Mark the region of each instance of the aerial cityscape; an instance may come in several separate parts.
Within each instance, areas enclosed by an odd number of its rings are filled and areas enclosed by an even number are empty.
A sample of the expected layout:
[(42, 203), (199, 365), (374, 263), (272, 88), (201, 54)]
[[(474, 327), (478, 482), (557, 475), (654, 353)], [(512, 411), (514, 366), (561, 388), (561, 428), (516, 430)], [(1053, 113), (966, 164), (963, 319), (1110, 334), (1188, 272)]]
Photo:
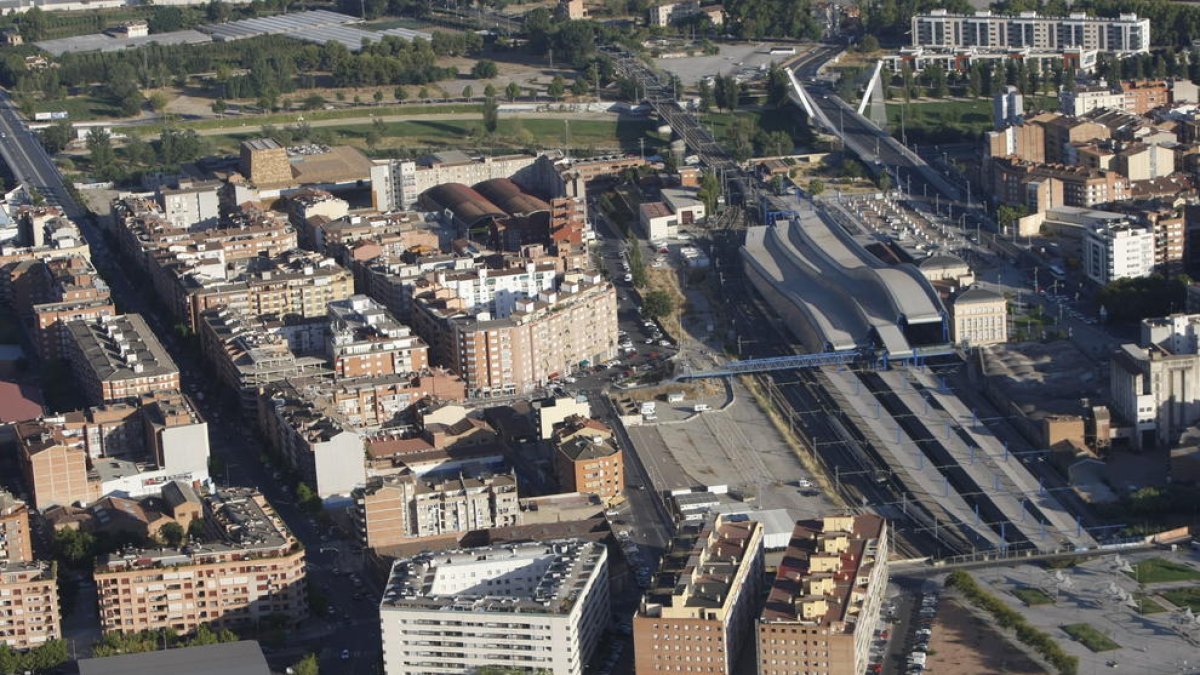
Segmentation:
[(0, 0), (0, 675), (830, 675), (1200, 673), (1200, 281), (1200, 107), (1200, 6), (1171, 0), (724, 0), (478, 0)]

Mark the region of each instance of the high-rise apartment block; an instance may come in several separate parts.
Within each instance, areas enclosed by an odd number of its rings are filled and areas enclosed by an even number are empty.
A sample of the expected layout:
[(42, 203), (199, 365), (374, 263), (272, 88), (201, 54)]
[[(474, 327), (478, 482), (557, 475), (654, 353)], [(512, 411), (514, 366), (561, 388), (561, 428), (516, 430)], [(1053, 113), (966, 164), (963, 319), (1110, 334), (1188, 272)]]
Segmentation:
[(572, 539), (427, 553), (394, 562), (379, 610), (382, 629), (384, 672), (388, 675), (473, 672), (491, 667), (557, 675), (581, 675), (609, 619), (607, 552), (602, 544)]
[(888, 580), (889, 534), (886, 521), (877, 515), (869, 514), (854, 516), (827, 516), (822, 519), (797, 523), (757, 626), (757, 671), (759, 675), (794, 675), (799, 672), (814, 675), (857, 675), (867, 670), (870, 650)]
[(0, 562), (0, 644), (20, 651), (38, 647), (50, 640), (61, 639), (62, 635), (60, 623), (58, 588), (52, 565), (44, 562)]
[(763, 584), (763, 527), (757, 522), (716, 515), (701, 521), (680, 523), (633, 620), (634, 662), (637, 675), (651, 675), (684, 672), (718, 675), (731, 675), (743, 649), (751, 648), (758, 602)]
[(93, 321), (74, 321), (66, 324), (71, 340), (67, 354), (74, 372), (89, 402), (96, 405), (103, 403), (127, 400), (159, 391), (179, 389), (179, 369), (141, 316), (136, 313), (110, 317), (100, 317)]
[(261, 494), (246, 488), (225, 488), (219, 493), (205, 497), (206, 529), (213, 543), (193, 544), (184, 549), (161, 549), (110, 554), (99, 559), (94, 572), (102, 626), (106, 632), (173, 629), (182, 633), (192, 632), (204, 623), (217, 628), (251, 626), (270, 617), (282, 616), (295, 625), (308, 616), (305, 582), (305, 555), (302, 547)]
[(1153, 273), (1155, 264), (1155, 237), (1151, 228), (1130, 223), (1122, 223), (1089, 228), (1084, 234), (1083, 243), (1084, 272), (1089, 279), (1102, 286), (1119, 279), (1145, 277)]
[(1079, 48), (1119, 54), (1148, 53), (1151, 42), (1151, 20), (1132, 14), (1122, 14), (1116, 18), (1090, 17), (1083, 13), (1073, 13), (1065, 17), (1044, 17), (1035, 12), (1025, 11), (1013, 16), (977, 10), (974, 15), (955, 15), (939, 8), (913, 17), (911, 23), (912, 47), (918, 47), (1007, 49), (1024, 48), (1061, 50)]
[(1111, 361), (1110, 384), (1113, 411), (1134, 429), (1130, 441), (1135, 449), (1168, 448), (1177, 443), (1187, 429), (1200, 421), (1200, 314), (1178, 314), (1167, 317), (1142, 320), (1140, 343), (1122, 345), (1114, 354)]

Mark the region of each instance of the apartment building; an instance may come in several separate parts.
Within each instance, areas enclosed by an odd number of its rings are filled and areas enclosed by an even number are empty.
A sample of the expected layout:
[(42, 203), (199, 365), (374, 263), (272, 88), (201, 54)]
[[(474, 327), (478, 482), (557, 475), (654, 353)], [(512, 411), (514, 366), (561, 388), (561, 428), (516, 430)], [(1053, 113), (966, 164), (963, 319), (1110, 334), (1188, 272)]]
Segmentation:
[(75, 320), (88, 321), (117, 313), (106, 284), (86, 257), (75, 253), (58, 258), (30, 261), (28, 267), (12, 278), (11, 298), (13, 306), (27, 328), (27, 332), (40, 358), (48, 361), (65, 357), (69, 336), (64, 324)]
[(354, 491), (356, 523), (364, 545), (373, 549), (385, 548), (428, 538), (454, 537), (472, 531), (519, 525), (522, 521), (515, 473), (487, 474), (449, 478), (439, 478), (406, 473), (368, 479), (366, 485)]
[(16, 430), (19, 462), (28, 485), (32, 488), (34, 506), (41, 511), (52, 505), (87, 504), (104, 495), (117, 492), (134, 498), (156, 493), (163, 483), (172, 480), (207, 483), (209, 450), (207, 424), (188, 399), (175, 391), (164, 391), (141, 397), (134, 401), (84, 409), (17, 423)]
[(566, 539), (428, 553), (394, 561), (380, 609), (385, 675), (406, 675), (412, 673), (461, 673), (493, 668), (566, 675), (582, 675), (609, 619), (607, 551), (603, 544), (574, 539)]
[(1083, 48), (1123, 55), (1148, 52), (1151, 44), (1151, 27), (1149, 19), (1139, 19), (1136, 14), (1122, 14), (1116, 18), (1090, 17), (1078, 11), (1065, 17), (1044, 17), (1035, 12), (1026, 11), (1014, 16), (997, 14), (985, 10), (977, 11), (972, 15), (951, 14), (941, 8), (913, 16), (911, 23), (912, 46), (949, 48), (972, 47), (991, 49), (1025, 48), (1054, 49)]
[(327, 372), (290, 378), (271, 387), (270, 396), (301, 398), (312, 402), (316, 408), (327, 411), (360, 431), (368, 432), (393, 424), (414, 405), (426, 400), (447, 401), (460, 401), (465, 399), (465, 387), (461, 379), (444, 370), (431, 369), (418, 372), (354, 378), (339, 378)]
[(422, 372), (428, 365), (428, 347), (420, 338), (412, 334), (408, 327), (398, 322), (383, 306), (364, 294), (355, 296), (328, 304), (329, 330), (326, 351), (334, 372), (340, 377), (365, 377)]
[(15, 430), (18, 446), (18, 459), (35, 508), (42, 511), (53, 505), (65, 506), (80, 503), (89, 503), (101, 497), (99, 480), (89, 480), (89, 463), (86, 450), (80, 445), (67, 439), (61, 429), (45, 424), (40, 419), (16, 423)]
[(0, 562), (0, 644), (16, 650), (26, 650), (38, 647), (49, 641), (63, 638), (60, 622), (58, 587), (53, 568), (49, 562)]
[(427, 274), (443, 270), (450, 273), (472, 273), (480, 263), (474, 255), (436, 254), (405, 256), (385, 255), (366, 262), (355, 262), (355, 280), (368, 296), (380, 303), (401, 321), (408, 321), (411, 317), (413, 296), (419, 283), (423, 286), (428, 282)]
[(298, 232), (301, 245), (311, 250), (320, 251), (314, 230), (317, 223), (339, 219), (349, 215), (349, 203), (324, 190), (306, 189), (287, 197), (287, 207), (290, 222)]
[(1130, 443), (1138, 450), (1173, 447), (1190, 427), (1200, 422), (1200, 314), (1176, 314), (1162, 318), (1150, 318), (1142, 321), (1140, 339), (1137, 344), (1124, 344), (1113, 355), (1110, 371), (1110, 387), (1113, 411), (1134, 429)]
[(803, 672), (813, 675), (858, 675), (868, 670), (870, 651), (888, 581), (889, 532), (886, 521), (878, 515), (826, 516), (822, 519), (798, 522), (759, 619), (757, 629), (757, 675), (792, 675)]
[(34, 559), (29, 521), (29, 510), (25, 503), (0, 487), (0, 564), (28, 562)]
[(553, 463), (561, 491), (594, 494), (600, 497), (607, 506), (624, 501), (625, 478), (622, 452), (613, 435), (611, 428), (598, 420), (582, 417), (571, 417), (556, 429), (553, 436), (554, 456)]
[(1040, 206), (1039, 211), (1058, 206), (1092, 207), (1109, 202), (1128, 199), (1130, 195), (1130, 182), (1126, 177), (1115, 171), (1057, 164), (1035, 164), (1008, 158), (992, 159), (993, 197), (1004, 203), (1028, 204), (1029, 185), (1050, 179), (1056, 182), (1061, 194), (1061, 202), (1053, 202)]
[(1102, 286), (1119, 279), (1144, 277), (1153, 274), (1155, 262), (1155, 235), (1149, 227), (1127, 223), (1118, 223), (1089, 228), (1085, 233), (1083, 240), (1083, 258), (1085, 275), (1093, 282)]
[(760, 523), (718, 515), (701, 520), (680, 523), (654, 577), (652, 588), (645, 593), (633, 621), (634, 663), (637, 675), (653, 675), (686, 671), (714, 675), (730, 675), (742, 652), (752, 644), (757, 606), (763, 583), (763, 529)]
[(1007, 126), (999, 130), (985, 133), (985, 159), (993, 157), (1014, 157), (1018, 159), (1039, 163), (1045, 162), (1045, 126), (1032, 119), (1023, 122)]
[(0, 246), (0, 301), (12, 304), (12, 289), (14, 276), (18, 277), (30, 268), (36, 261), (45, 261), (77, 255), (90, 259), (90, 249), (75, 224), (65, 217), (57, 207), (35, 207), (23, 206), (18, 208), (15, 214), (18, 235), (16, 240)]
[(326, 316), (328, 303), (350, 298), (354, 293), (354, 282), (351, 273), (330, 258), (299, 250), (293, 250), (275, 258), (258, 258), (233, 264), (194, 268), (189, 272), (174, 276), (172, 284), (165, 291), (171, 299), (169, 305), (181, 319), (197, 330), (199, 313), (215, 307), (228, 306), (244, 310), (255, 316), (292, 316), (304, 319), (314, 319)]
[(206, 532), (213, 541), (179, 550), (169, 548), (109, 554), (99, 559), (94, 571), (102, 628), (105, 632), (172, 629), (182, 633), (194, 632), (202, 623), (215, 628), (248, 627), (278, 615), (295, 625), (308, 617), (304, 551), (279, 516), (260, 493), (247, 488), (226, 488), (205, 498)]
[(313, 402), (272, 386), (259, 399), (259, 427), (272, 447), (307, 484), (325, 501), (347, 501), (352, 490), (365, 483), (366, 478), (363, 439), (356, 429), (334, 414), (323, 409)]
[(323, 371), (327, 366), (325, 359), (317, 356), (296, 355), (289, 347), (288, 340), (280, 333), (271, 331), (262, 321), (243, 310), (227, 307), (207, 309), (200, 313), (198, 334), (202, 351), (221, 381), (239, 395), (243, 410), (256, 410), (258, 396), (268, 384), (304, 374)]
[(171, 188), (160, 188), (155, 195), (164, 217), (172, 227), (185, 230), (193, 229), (203, 230), (217, 227), (220, 221), (220, 195), (221, 183), (217, 181), (184, 181)]
[(1074, 144), (1109, 138), (1112, 134), (1111, 130), (1104, 124), (1086, 119), (1073, 118), (1062, 116), (1056, 116), (1043, 122), (1045, 143), (1045, 162), (1050, 163), (1069, 164), (1075, 161), (1070, 149)]
[(347, 267), (384, 256), (400, 256), (416, 251), (439, 251), (441, 237), (436, 223), (427, 223), (422, 214), (414, 212), (393, 212), (384, 214), (350, 215), (335, 219), (318, 216), (308, 220), (314, 250), (334, 258)]
[(952, 338), (955, 343), (974, 347), (991, 344), (1002, 344), (1008, 341), (1008, 323), (1007, 300), (1003, 295), (977, 287), (973, 287), (959, 293), (951, 300)]
[(88, 400), (94, 405), (125, 400), (160, 391), (179, 390), (179, 369), (141, 316), (136, 313), (110, 317), (104, 316), (90, 322), (73, 321), (65, 325), (71, 339), (67, 355), (77, 379)]
[[(413, 327), (430, 346), (436, 362), (446, 366), (466, 381), (468, 396), (475, 397), (528, 393), (556, 377), (573, 372), (582, 365), (604, 363), (617, 355), (616, 293), (614, 287), (598, 276), (574, 273), (563, 276), (555, 290), (537, 293), (536, 299), (497, 293), (490, 297), (475, 292), (462, 298), (450, 288), (434, 283), (414, 297)], [(488, 303), (484, 309), (468, 309), (484, 302)]]

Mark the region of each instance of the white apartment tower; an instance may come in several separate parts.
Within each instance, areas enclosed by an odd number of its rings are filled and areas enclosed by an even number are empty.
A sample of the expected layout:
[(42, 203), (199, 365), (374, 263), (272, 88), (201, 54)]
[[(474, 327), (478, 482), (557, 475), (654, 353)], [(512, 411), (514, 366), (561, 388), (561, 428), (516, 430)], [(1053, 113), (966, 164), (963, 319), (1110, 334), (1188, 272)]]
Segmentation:
[(474, 672), (488, 667), (560, 675), (581, 675), (610, 617), (606, 547), (600, 543), (570, 539), (427, 553), (394, 562), (380, 607), (385, 675), (425, 675)]

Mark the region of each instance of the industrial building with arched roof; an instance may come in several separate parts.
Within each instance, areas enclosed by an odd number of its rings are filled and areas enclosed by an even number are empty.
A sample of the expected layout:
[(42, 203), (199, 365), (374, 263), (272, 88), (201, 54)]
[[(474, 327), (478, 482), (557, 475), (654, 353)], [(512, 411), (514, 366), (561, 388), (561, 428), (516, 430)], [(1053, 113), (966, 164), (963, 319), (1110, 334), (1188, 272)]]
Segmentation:
[(473, 187), (476, 191), (511, 215), (527, 215), (550, 211), (550, 205), (541, 199), (522, 190), (520, 186), (508, 178), (497, 178), (478, 183)]
[(508, 213), (474, 189), (460, 183), (446, 183), (431, 188), (420, 195), (419, 202), (423, 207), (433, 211), (450, 212), (453, 216), (454, 224), (471, 230), (488, 219), (507, 218)]

